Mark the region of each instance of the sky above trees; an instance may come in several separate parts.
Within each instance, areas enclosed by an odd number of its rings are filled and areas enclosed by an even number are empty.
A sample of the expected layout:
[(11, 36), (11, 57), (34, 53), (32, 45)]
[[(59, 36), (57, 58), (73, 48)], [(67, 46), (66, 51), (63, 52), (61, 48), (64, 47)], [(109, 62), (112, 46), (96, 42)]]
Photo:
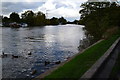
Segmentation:
[(2, 5), (2, 14), (7, 16), (12, 12), (16, 12), (20, 14), (27, 10), (33, 10), (34, 12), (41, 11), (44, 13), (47, 13), (47, 17), (49, 18), (54, 17), (60, 17), (62, 16), (66, 18), (67, 20), (72, 21), (76, 19), (79, 19), (80, 16), (79, 11), (81, 2), (82, 3), (86, 1), (87, 0), (39, 0), (39, 2), (36, 1), (38, 0), (32, 1), (34, 0), (26, 0), (22, 1), (18, 0), (19, 1), (15, 0), (14, 0), (10, 2), (7, 0), (3, 2)]
[(12, 1), (8, 0), (4, 0), (3, 2), (2, 0), (2, 12), (1, 14), (6, 16), (10, 16), (8, 15), (12, 12), (16, 12), (20, 14), (20, 15), (24, 12), (28, 10), (31, 10), (35, 12), (41, 11), (46, 14), (47, 14), (47, 18), (57, 17), (61, 17), (61, 16), (65, 17), (68, 21), (72, 21), (76, 19), (79, 19), (80, 17), (80, 16), (79, 12), (81, 3), (83, 3), (87, 1), (88, 0), (10, 0)]

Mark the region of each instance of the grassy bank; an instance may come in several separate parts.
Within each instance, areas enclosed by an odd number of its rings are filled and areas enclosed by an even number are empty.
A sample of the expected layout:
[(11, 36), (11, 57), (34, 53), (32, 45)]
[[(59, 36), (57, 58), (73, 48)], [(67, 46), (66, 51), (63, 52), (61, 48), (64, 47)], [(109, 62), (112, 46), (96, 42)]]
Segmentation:
[(79, 79), (92, 65), (103, 55), (112, 44), (119, 36), (120, 35), (113, 35), (113, 36), (105, 40), (104, 40), (99, 43), (95, 45), (90, 48), (89, 48), (81, 54), (80, 54), (73, 59), (69, 62), (65, 64), (53, 72), (49, 75), (44, 78), (45, 79), (53, 79), (53, 78), (58, 80), (59, 78), (60, 80), (63, 79), (67, 78), (72, 79)]

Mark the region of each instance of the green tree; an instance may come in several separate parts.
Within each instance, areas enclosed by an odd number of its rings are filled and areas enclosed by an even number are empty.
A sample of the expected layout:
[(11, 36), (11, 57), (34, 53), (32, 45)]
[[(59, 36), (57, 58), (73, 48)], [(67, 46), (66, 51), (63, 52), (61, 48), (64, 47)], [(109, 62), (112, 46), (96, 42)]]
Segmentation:
[(38, 11), (35, 15), (35, 20), (34, 18), (35, 22), (35, 25), (39, 26), (44, 25), (45, 25), (45, 23), (46, 19), (45, 21), (46, 17), (45, 14), (39, 11), (39, 13)]
[(5, 16), (5, 17), (2, 18), (2, 22), (10, 22), (10, 19), (9, 18)]
[(78, 24), (80, 22), (78, 20), (74, 20), (73, 22), (74, 24)]
[(120, 22), (120, 18), (119, 20), (120, 14), (120, 6), (118, 5), (116, 4), (118, 3), (112, 2), (114, 3), (106, 2), (107, 3), (103, 2), (92, 2), (88, 3), (89, 2), (82, 4), (82, 8), (84, 9), (80, 10), (81, 15), (81, 19), (82, 20), (78, 21), (85, 25), (85, 29), (89, 32), (89, 34), (93, 35), (96, 40), (100, 39), (108, 29), (112, 28), (114, 26), (119, 26)]
[(25, 11), (21, 16), (23, 21), (27, 23), (29, 26), (33, 26), (34, 24), (34, 15), (35, 15), (33, 11), (29, 10), (27, 11)]
[(82, 8), (79, 12), (81, 15), (81, 19), (82, 19), (91, 13), (97, 10), (98, 9), (110, 7), (110, 2), (88, 2), (81, 4), (80, 8), (81, 7)]
[(45, 22), (46, 25), (50, 25), (51, 24), (50, 19), (46, 19)]
[(60, 24), (66, 24), (67, 22), (66, 18), (65, 20), (64, 17), (62, 17), (58, 19)]
[(53, 18), (50, 19), (50, 24), (53, 25), (58, 25), (59, 23), (58, 18), (53, 17)]
[(20, 22), (20, 18), (18, 13), (13, 12), (13, 13), (10, 14), (10, 20), (13, 22)]

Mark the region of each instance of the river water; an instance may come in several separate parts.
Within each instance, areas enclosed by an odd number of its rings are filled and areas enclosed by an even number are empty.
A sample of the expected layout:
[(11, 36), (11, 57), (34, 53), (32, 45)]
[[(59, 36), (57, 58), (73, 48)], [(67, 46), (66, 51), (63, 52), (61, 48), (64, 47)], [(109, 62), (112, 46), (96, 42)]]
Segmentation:
[[(15, 28), (10, 28), (6, 27), (0, 28), (1, 30), (2, 28), (2, 50), (6, 55), (7, 53), (7, 57), (2, 58), (2, 74), (3, 78), (33, 78), (39, 75), (49, 69), (50, 69), (56, 65), (58, 65), (54, 63), (60, 61), (62, 62), (65, 61), (70, 57), (78, 53), (79, 52), (78, 47), (80, 44), (80, 40), (81, 40), (86, 37), (83, 28), (85, 26), (79, 25), (67, 24), (67, 25), (49, 26), (39, 27)], [(19, 57), (17, 58), (13, 58), (12, 55), (17, 56)], [(47, 62), (51, 62), (49, 64), (45, 65), (45, 61)], [(34, 74), (31, 73), (35, 70), (37, 72)], [(32, 53), (29, 55), (27, 54)]]

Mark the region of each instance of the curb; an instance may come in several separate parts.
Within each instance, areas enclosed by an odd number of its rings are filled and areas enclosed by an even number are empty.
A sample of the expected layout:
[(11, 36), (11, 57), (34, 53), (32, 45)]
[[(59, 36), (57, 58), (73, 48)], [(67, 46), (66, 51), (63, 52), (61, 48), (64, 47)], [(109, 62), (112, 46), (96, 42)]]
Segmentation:
[(81, 78), (78, 80), (85, 79), (86, 77), (87, 80), (92, 78), (96, 72), (97, 72), (100, 67), (109, 56), (117, 44), (120, 40), (120, 36), (112, 45), (105, 53), (102, 57), (99, 57), (101, 58), (97, 60), (95, 64), (93, 64), (93, 65), (89, 70), (85, 72)]

